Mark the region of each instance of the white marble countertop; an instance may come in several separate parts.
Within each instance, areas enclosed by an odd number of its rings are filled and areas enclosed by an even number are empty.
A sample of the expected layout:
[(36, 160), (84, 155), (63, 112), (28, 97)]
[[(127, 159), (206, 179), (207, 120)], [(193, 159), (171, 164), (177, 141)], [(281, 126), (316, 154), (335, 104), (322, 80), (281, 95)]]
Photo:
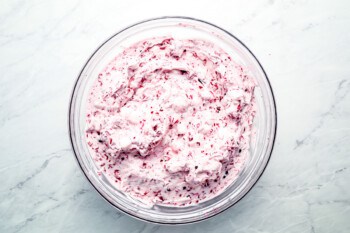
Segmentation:
[[(312, 232), (350, 232), (350, 8), (350, 1), (289, 0), (281, 1), (268, 0), (258, 1), (195, 1), (178, 0), (166, 3), (162, 1), (109, 1), (53, 0), (12, 0), (2, 0), (0, 10), (0, 169), (0, 232), (160, 232), (199, 232), (237, 232), (273, 232)], [(236, 35), (253, 51), (263, 65), (270, 79), (276, 96), (278, 112), (278, 128), (276, 144), (271, 160), (264, 174), (252, 191), (234, 207), (207, 221), (191, 225), (172, 227), (145, 223), (118, 212), (102, 199), (85, 178), (79, 169), (72, 152), (68, 138), (67, 119), (68, 103), (73, 84), (81, 68), (94, 49), (113, 33), (140, 20), (163, 15), (184, 15), (203, 19), (221, 26)]]

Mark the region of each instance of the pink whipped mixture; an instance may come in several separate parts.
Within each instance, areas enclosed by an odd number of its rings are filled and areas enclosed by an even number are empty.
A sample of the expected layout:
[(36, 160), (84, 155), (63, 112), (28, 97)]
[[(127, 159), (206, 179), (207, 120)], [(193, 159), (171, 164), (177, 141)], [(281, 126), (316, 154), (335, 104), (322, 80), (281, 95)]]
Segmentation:
[(238, 64), (223, 50), (210, 42), (202, 40), (182, 40), (170, 38), (152, 38), (135, 44), (122, 52), (99, 74), (88, 98), (86, 139), (91, 153), (100, 169), (119, 190), (145, 203), (178, 206), (195, 204), (218, 195), (237, 178), (249, 154), (249, 145), (255, 111), (254, 89), (255, 83), (244, 68)]

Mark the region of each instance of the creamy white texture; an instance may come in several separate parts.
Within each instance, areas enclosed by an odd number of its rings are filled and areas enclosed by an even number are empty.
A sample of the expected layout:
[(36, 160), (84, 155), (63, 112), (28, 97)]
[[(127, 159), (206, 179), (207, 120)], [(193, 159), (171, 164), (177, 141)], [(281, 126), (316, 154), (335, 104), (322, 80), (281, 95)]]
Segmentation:
[(249, 153), (249, 144), (255, 112), (254, 90), (255, 84), (252, 77), (224, 51), (210, 42), (199, 40), (178, 40), (171, 38), (153, 38), (148, 40), (141, 41), (126, 49), (113, 60), (98, 77), (92, 89), (88, 100), (86, 136), (90, 150), (101, 169), (115, 184), (118, 189), (146, 203), (158, 203), (178, 206), (194, 204), (217, 195), (236, 179)]

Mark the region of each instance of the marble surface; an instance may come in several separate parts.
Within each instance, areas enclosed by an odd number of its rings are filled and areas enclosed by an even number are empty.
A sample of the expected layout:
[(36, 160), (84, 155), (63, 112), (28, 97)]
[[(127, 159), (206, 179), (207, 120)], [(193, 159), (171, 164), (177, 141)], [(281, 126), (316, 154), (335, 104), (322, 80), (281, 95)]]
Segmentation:
[[(256, 1), (195, 1), (129, 1), (53, 0), (0, 0), (0, 162), (0, 232), (133, 232), (137, 233), (158, 232), (214, 232), (261, 233), (308, 232), (312, 233), (333, 232), (350, 232), (350, 24), (350, 1), (285, 0), (281, 1), (268, 0)], [(139, 20), (164, 15), (184, 15), (200, 18), (214, 23), (228, 30), (242, 39), (261, 61), (272, 83), (277, 101), (278, 115), (278, 131), (275, 148), (268, 168), (256, 186), (244, 199), (231, 209), (207, 221), (191, 225), (172, 227), (145, 223), (118, 212), (102, 199), (85, 179), (73, 156), (68, 137), (67, 120), (68, 102), (74, 81), (84, 63), (94, 49), (113, 33)]]

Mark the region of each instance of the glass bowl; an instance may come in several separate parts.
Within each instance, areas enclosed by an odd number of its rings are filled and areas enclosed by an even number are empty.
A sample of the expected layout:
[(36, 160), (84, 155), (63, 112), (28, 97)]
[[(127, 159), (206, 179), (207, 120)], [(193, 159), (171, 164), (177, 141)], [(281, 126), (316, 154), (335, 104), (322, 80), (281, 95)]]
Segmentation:
[[(135, 24), (122, 30), (114, 35), (101, 45), (91, 56), (83, 68), (75, 84), (70, 102), (69, 113), (69, 129), (71, 141), (76, 158), (84, 174), (96, 190), (113, 206), (130, 215), (146, 221), (165, 224), (180, 224), (196, 222), (213, 216), (227, 209), (239, 201), (254, 185), (262, 174), (269, 160), (273, 148), (276, 131), (277, 118), (274, 97), (269, 81), (260, 63), (249, 49), (233, 35), (223, 29), (204, 21), (185, 17), (164, 17), (148, 20)], [(85, 137), (85, 110), (89, 89), (101, 70), (118, 54), (124, 49), (138, 41), (157, 36), (170, 36), (182, 39), (198, 38), (213, 42), (223, 49), (237, 62), (241, 64), (251, 72), (251, 76), (255, 78), (257, 85), (255, 92), (257, 111), (254, 122), (255, 136), (251, 138), (250, 155), (243, 169), (236, 180), (220, 194), (213, 198), (195, 205), (184, 207), (174, 207), (157, 205), (147, 206), (114, 188), (104, 175), (98, 175), (98, 169), (89, 152)]]

